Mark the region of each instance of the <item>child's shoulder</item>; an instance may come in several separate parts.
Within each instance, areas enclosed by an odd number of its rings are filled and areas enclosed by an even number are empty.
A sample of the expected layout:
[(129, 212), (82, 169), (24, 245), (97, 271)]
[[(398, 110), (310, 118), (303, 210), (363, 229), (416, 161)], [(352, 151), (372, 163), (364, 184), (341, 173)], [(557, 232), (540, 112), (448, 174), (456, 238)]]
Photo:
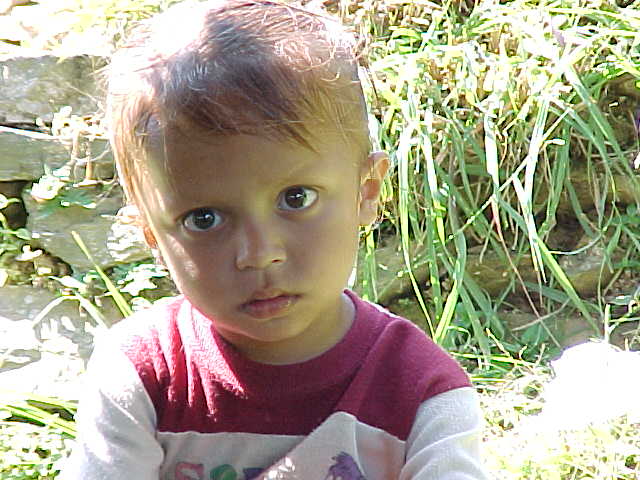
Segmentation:
[(403, 378), (410, 385), (424, 388), (420, 396), (425, 399), (451, 389), (470, 385), (467, 374), (453, 357), (428, 337), (424, 331), (411, 321), (390, 312), (377, 304), (363, 300), (352, 294), (357, 312), (369, 329), (373, 339), (372, 351), (378, 359), (375, 363), (376, 374), (389, 378), (394, 378), (401, 383)]
[[(359, 357), (357, 370), (339, 406), (341, 410), (352, 414), (366, 424), (380, 428), (400, 438), (406, 439), (411, 429), (418, 409), (427, 401), (438, 395), (452, 390), (470, 386), (469, 378), (457, 362), (446, 352), (428, 337), (423, 330), (413, 323), (388, 311), (380, 306), (361, 299), (351, 292), (350, 295), (356, 308), (356, 320), (353, 329), (363, 332), (352, 346), (353, 351), (363, 350)], [(397, 414), (389, 415), (390, 410)]]
[(172, 336), (170, 332), (177, 329), (177, 322), (180, 310), (185, 302), (183, 295), (174, 297), (164, 298), (154, 303), (151, 307), (136, 312), (132, 315), (120, 321), (109, 330), (104, 340), (114, 346), (126, 349), (133, 344), (137, 346), (159, 342), (162, 337)]

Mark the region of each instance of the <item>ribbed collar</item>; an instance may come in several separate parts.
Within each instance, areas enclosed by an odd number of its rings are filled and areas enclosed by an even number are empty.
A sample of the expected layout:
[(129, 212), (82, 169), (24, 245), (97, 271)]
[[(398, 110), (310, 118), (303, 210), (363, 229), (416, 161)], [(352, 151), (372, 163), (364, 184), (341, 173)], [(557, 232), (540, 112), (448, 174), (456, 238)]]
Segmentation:
[(245, 398), (260, 396), (272, 399), (284, 396), (305, 396), (341, 383), (352, 376), (361, 364), (378, 336), (382, 327), (380, 320), (382, 312), (372, 305), (362, 300), (350, 290), (344, 290), (355, 306), (355, 318), (349, 330), (337, 344), (321, 355), (300, 363), (281, 365), (264, 364), (248, 359), (218, 334), (210, 320), (189, 304), (186, 298), (180, 309), (179, 318), (179, 328), (184, 341), (192, 352), (201, 375), (206, 375), (223, 385), (225, 389)]

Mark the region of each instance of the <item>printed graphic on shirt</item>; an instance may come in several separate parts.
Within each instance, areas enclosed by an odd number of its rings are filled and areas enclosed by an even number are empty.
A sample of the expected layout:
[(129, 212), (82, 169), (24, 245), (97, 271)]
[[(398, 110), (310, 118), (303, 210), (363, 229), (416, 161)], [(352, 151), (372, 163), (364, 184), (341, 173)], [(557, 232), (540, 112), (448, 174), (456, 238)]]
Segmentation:
[[(176, 480), (256, 480), (264, 470), (263, 468), (244, 468), (242, 474), (238, 474), (234, 467), (228, 464), (221, 465), (212, 469), (207, 477), (204, 476), (204, 465), (185, 462), (179, 462), (176, 466), (175, 475)], [(352, 456), (345, 452), (341, 452), (331, 458), (334, 462), (329, 468), (324, 480), (366, 480), (356, 462)]]
[(330, 467), (325, 480), (366, 480), (366, 477), (362, 473), (352, 456), (345, 452), (342, 452), (332, 458), (336, 462)]
[(175, 476), (176, 480), (253, 480), (257, 478), (264, 469), (262, 468), (245, 468), (240, 476), (233, 466), (226, 464), (213, 468), (209, 473), (208, 477), (204, 477), (204, 465), (185, 462), (180, 462), (176, 465), (175, 472)]
[(175, 476), (176, 480), (186, 480), (203, 479), (204, 473), (204, 466), (201, 464), (196, 464), (184, 462), (180, 462), (176, 465), (175, 472)]

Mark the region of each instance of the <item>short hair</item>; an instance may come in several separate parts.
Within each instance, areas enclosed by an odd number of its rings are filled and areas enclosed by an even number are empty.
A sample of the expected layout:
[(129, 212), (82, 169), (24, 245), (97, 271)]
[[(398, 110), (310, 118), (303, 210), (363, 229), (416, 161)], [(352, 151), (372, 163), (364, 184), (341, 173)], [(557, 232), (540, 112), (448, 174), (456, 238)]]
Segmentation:
[(358, 74), (360, 43), (339, 22), (323, 15), (272, 0), (219, 0), (199, 3), (179, 4), (137, 27), (124, 47), (115, 53), (107, 73), (107, 119), (117, 166), (126, 192), (130, 197), (136, 184), (133, 180), (140, 171), (148, 147), (147, 140), (152, 132), (170, 127), (220, 136), (239, 134), (264, 135), (286, 141), (293, 141), (311, 148), (309, 140), (313, 135), (306, 127), (309, 119), (318, 119), (344, 134), (344, 138), (358, 143), (365, 156), (370, 148), (367, 124), (367, 110)]

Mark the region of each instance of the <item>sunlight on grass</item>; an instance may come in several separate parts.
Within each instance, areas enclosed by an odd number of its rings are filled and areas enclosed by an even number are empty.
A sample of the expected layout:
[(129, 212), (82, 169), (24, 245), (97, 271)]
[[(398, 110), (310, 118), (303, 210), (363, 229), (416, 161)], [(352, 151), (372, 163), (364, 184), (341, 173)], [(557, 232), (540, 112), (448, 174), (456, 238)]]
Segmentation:
[[(405, 262), (395, 276), (384, 274), (390, 262), (367, 253), (367, 264), (359, 277), (371, 279), (378, 262), (377, 285), (366, 289), (371, 298), (389, 306), (398, 302), (398, 283), (409, 284), (408, 296), (421, 307), (411, 310), (412, 319), (448, 350), (477, 352), (480, 370), (500, 348), (491, 338), (499, 338), (512, 355), (524, 354), (531, 361), (544, 342), (550, 354), (563, 343), (557, 328), (559, 315), (580, 317), (595, 338), (601, 336), (610, 285), (624, 273), (638, 273), (628, 260), (640, 254), (637, 228), (625, 229), (621, 220), (624, 208), (636, 208), (640, 200), (640, 184), (629, 160), (637, 156), (638, 140), (635, 123), (640, 77), (640, 16), (635, 4), (624, 9), (610, 2), (571, 0), (540, 2), (398, 2), (371, 0), (345, 14), (366, 35), (374, 38), (370, 46), (370, 65), (376, 88), (369, 93), (379, 128), (374, 136), (395, 161), (381, 234), (367, 237), (367, 252), (375, 250), (374, 238), (388, 247), (390, 234), (398, 236), (397, 253)], [(588, 288), (568, 265), (580, 249), (593, 252), (594, 279)], [(537, 318), (530, 328), (516, 335), (504, 318), (504, 310)], [(575, 224), (569, 236), (562, 229)]]
[(544, 404), (543, 391), (550, 378), (549, 370), (541, 367), (533, 367), (492, 387), (481, 396), (487, 424), (485, 432), (484, 451), (487, 466), (497, 480), (556, 480), (579, 479), (616, 480), (636, 480), (640, 474), (640, 419), (631, 420), (624, 416), (574, 429), (563, 430), (541, 422), (540, 417)]
[(55, 478), (59, 472), (62, 464), (70, 452), (76, 431), (73, 416), (76, 410), (76, 403), (29, 393), (23, 393), (5, 389), (0, 389), (0, 478), (4, 480), (47, 480)]

